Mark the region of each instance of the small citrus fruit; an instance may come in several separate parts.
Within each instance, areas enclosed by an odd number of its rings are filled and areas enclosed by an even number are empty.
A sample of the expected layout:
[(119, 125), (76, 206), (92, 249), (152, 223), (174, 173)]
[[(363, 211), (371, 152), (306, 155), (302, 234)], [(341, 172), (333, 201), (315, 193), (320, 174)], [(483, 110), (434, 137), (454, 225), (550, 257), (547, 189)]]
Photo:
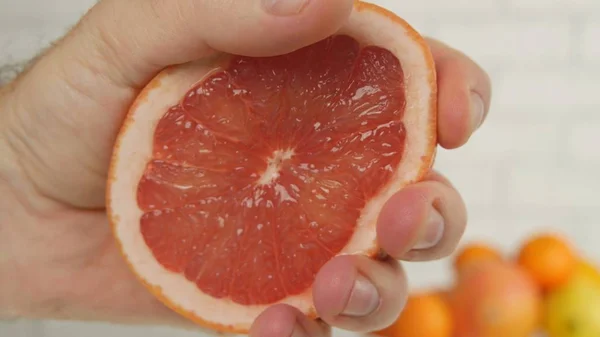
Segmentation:
[(487, 261), (491, 260), (496, 261), (502, 261), (503, 257), (499, 250), (487, 244), (481, 243), (472, 243), (465, 246), (459, 251), (454, 260), (454, 268), (457, 272), (461, 270), (469, 265), (483, 261)]
[(433, 295), (438, 297), (442, 299), (445, 303), (448, 303), (449, 301), (451, 290), (452, 289), (446, 288), (441, 288), (432, 292)]
[(214, 330), (245, 333), (262, 310), (276, 303), (290, 304), (312, 318), (316, 316), (310, 291), (317, 272), (327, 261), (340, 254), (378, 255), (375, 222), (386, 201), (398, 190), (425, 177), (435, 159), (437, 90), (434, 61), (425, 40), (400, 17), (375, 5), (357, 1), (345, 26), (328, 38), (285, 55), (266, 57), (250, 57), (222, 54), (165, 69), (143, 89), (129, 111), (115, 145), (108, 181), (108, 213), (115, 237), (127, 263), (144, 285), (162, 302), (185, 317)]
[(377, 335), (388, 337), (452, 337), (453, 323), (450, 311), (448, 305), (444, 299), (438, 295), (433, 293), (420, 293), (410, 295), (403, 311), (395, 323), (383, 330), (376, 332)]
[(547, 296), (545, 306), (545, 315), (544, 324), (549, 337), (596, 337), (600, 336), (600, 284), (583, 269), (578, 269), (570, 279), (564, 284), (551, 291)]
[(572, 274), (575, 269), (577, 262), (577, 256), (568, 242), (563, 238), (557, 235), (549, 234), (540, 234), (525, 242), (518, 254), (518, 263), (529, 272), (543, 290), (548, 290), (566, 282)]
[(539, 289), (527, 273), (515, 264), (503, 261), (495, 261), (491, 260), (475, 264), (458, 275), (458, 281), (450, 296), (450, 306), (455, 326), (455, 337), (530, 337), (539, 327), (541, 319), (542, 299)]

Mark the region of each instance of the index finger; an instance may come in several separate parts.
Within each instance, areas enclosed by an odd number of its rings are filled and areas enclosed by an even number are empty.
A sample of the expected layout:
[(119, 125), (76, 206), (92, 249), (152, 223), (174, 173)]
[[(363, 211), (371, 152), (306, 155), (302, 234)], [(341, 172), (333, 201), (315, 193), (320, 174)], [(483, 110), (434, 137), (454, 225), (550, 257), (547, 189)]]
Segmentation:
[(479, 65), (463, 53), (444, 44), (434, 39), (427, 39), (436, 64), (438, 88), (438, 140), (441, 146), (448, 149), (458, 148), (466, 143), (474, 132), (479, 128), (485, 119), (489, 110), (492, 90), (489, 76)]

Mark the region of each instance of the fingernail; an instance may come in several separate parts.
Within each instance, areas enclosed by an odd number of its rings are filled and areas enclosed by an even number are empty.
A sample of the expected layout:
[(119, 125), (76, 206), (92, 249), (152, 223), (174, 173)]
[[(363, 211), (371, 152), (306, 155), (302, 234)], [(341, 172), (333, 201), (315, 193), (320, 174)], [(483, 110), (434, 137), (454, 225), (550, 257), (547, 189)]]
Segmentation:
[(380, 298), (376, 287), (365, 277), (359, 274), (356, 279), (348, 302), (342, 314), (346, 316), (361, 317), (369, 315), (377, 309), (380, 303)]
[(472, 92), (471, 95), (471, 126), (473, 131), (477, 130), (481, 125), (483, 121), (484, 113), (485, 108), (483, 100), (479, 94)]
[(437, 245), (440, 241), (443, 236), (444, 228), (444, 220), (441, 214), (432, 206), (427, 220), (426, 227), (423, 232), (417, 243), (413, 248), (415, 250), (423, 250), (431, 248)]
[(295, 15), (301, 13), (305, 7), (306, 7), (310, 0), (262, 0), (263, 5), (266, 11), (274, 15), (281, 16), (286, 16)]

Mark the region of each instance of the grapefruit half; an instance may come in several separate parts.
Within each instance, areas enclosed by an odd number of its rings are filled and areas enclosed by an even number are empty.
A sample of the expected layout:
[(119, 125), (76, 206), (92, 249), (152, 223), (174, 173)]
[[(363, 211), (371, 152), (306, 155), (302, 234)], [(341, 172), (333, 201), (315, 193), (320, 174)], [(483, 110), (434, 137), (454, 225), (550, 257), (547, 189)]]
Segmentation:
[(410, 25), (396, 15), (372, 4), (357, 1), (346, 25), (334, 35), (286, 55), (258, 58), (224, 54), (165, 69), (145, 87), (130, 109), (116, 142), (108, 182), (108, 213), (119, 248), (134, 273), (155, 296), (173, 310), (203, 326), (223, 332), (245, 333), (262, 310), (276, 303), (288, 303), (311, 317), (316, 317), (310, 290), (318, 270), (330, 259), (341, 254), (363, 254), (374, 257), (379, 252), (375, 228), (378, 215), (387, 199), (406, 185), (423, 179), (433, 162), (436, 144), (436, 79), (434, 63), (425, 41)]

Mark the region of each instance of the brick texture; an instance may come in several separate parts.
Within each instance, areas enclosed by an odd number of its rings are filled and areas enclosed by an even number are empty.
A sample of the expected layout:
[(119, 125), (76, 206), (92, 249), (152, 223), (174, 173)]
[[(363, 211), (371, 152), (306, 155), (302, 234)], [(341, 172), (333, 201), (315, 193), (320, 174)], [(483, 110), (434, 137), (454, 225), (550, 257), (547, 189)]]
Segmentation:
[(530, 10), (538, 12), (548, 12), (555, 11), (577, 13), (585, 12), (589, 10), (598, 9), (598, 2), (594, 0), (508, 0), (509, 5), (515, 9), (524, 10)]
[[(490, 72), (494, 86), (493, 104), (487, 122), (472, 138), (469, 144), (458, 150), (440, 151), (436, 168), (448, 176), (462, 193), (469, 210), (469, 225), (464, 240), (478, 239), (491, 240), (508, 252), (516, 247), (527, 235), (542, 229), (554, 229), (568, 234), (585, 255), (600, 257), (600, 225), (596, 219), (600, 203), (598, 192), (600, 188), (600, 94), (598, 82), (600, 75), (600, 2), (596, 0), (427, 0), (420, 1), (372, 0), (400, 14), (424, 34), (440, 39), (465, 52)], [(62, 34), (96, 0), (56, 0), (51, 3), (41, 0), (24, 0), (17, 2), (0, 2), (0, 65), (11, 71), (8, 65), (18, 63), (34, 55), (43, 45)], [(170, 335), (180, 337), (197, 335), (186, 331), (50, 322), (38, 323), (0, 324), (0, 335), (10, 337), (138, 336), (143, 337)], [(430, 263), (406, 265), (406, 269), (413, 288), (441, 285), (449, 280), (448, 263), (446, 259)], [(336, 331), (337, 336), (352, 337), (351, 333)]]
[(583, 60), (586, 62), (597, 65), (600, 65), (600, 18), (596, 18), (595, 21), (590, 21), (583, 25), (582, 41), (581, 47)]

